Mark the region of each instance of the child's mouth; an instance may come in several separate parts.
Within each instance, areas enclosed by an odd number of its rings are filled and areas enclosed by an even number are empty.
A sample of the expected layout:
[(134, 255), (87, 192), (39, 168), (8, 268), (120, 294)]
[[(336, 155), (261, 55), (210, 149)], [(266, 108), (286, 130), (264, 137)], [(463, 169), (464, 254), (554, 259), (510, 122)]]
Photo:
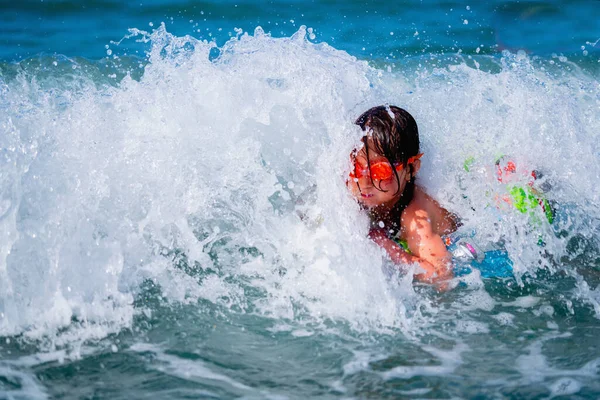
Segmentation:
[(373, 194), (361, 193), (361, 196), (364, 198), (370, 198), (374, 196)]

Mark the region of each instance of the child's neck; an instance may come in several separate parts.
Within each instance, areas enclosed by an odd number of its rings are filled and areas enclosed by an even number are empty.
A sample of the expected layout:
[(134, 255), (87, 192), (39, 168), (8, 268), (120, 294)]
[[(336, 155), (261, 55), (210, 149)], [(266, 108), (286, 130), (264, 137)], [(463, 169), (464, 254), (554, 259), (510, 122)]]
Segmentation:
[(387, 223), (395, 219), (396, 210), (396, 206), (399, 202), (402, 196), (400, 195), (391, 201), (377, 206), (370, 209), (369, 212), (372, 221), (377, 221), (375, 222), (383, 221), (387, 226)]
[(403, 192), (388, 202), (372, 208), (369, 211), (370, 218), (375, 228), (383, 221), (384, 227), (389, 227), (388, 229), (396, 230), (399, 229), (400, 223), (401, 215), (404, 210), (412, 200), (415, 188), (414, 181), (410, 181), (409, 186), (404, 188)]

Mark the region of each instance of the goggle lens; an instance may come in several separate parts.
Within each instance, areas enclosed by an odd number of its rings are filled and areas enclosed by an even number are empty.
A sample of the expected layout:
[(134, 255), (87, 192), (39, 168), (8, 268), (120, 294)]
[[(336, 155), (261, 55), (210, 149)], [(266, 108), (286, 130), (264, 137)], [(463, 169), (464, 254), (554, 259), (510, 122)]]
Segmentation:
[[(393, 174), (392, 168), (390, 164), (386, 162), (377, 162), (375, 163), (371, 163), (370, 168), (370, 173), (373, 180), (385, 180), (391, 178)], [(360, 178), (369, 176), (369, 170), (368, 166), (363, 164), (357, 160), (355, 164), (355, 173), (350, 175), (353, 177)]]
[[(370, 163), (370, 172), (372, 179), (378, 181), (390, 179), (393, 175), (393, 169), (389, 162), (385, 161)], [(349, 173), (351, 178), (361, 178), (369, 176), (369, 170), (368, 166), (357, 159), (355, 159), (355, 165), (354, 172)], [(408, 164), (409, 164), (422, 157), (422, 153), (421, 153), (408, 159)], [(394, 164), (396, 171), (400, 172), (405, 167), (401, 164)]]

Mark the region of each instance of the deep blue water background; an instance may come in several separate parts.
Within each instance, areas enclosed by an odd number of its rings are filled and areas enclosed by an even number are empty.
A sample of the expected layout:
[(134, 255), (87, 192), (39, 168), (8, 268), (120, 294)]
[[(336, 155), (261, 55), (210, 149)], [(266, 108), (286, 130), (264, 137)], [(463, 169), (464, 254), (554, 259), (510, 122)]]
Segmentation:
[[(257, 25), (275, 36), (290, 36), (301, 24), (314, 28), (317, 41), (325, 41), (337, 48), (363, 59), (393, 59), (426, 52), (494, 53), (506, 49), (547, 56), (554, 53), (581, 58), (585, 47), (588, 53), (600, 49), (600, 0), (551, 1), (487, 1), (483, 2), (427, 0), (397, 1), (268, 1), (262, 2), (243, 0), (208, 1), (146, 0), (124, 2), (104, 0), (85, 1), (55, 0), (32, 0), (10, 1), (3, 0), (0, 4), (0, 60), (14, 61), (44, 53), (99, 59), (106, 56), (106, 46), (126, 35), (128, 27), (149, 30), (164, 22), (170, 32), (178, 36), (189, 34), (197, 38), (216, 41), (219, 46), (233, 34), (236, 27), (252, 32)], [(133, 43), (125, 43), (124, 47), (132, 53), (141, 49)]]

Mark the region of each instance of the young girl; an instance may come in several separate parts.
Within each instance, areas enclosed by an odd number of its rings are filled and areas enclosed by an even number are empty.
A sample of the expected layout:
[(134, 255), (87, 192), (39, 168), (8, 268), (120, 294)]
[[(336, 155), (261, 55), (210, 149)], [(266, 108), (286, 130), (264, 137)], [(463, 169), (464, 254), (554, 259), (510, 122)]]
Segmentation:
[[(457, 230), (457, 220), (453, 215), (443, 208), (421, 188), (415, 184), (415, 179), (420, 167), (420, 159), (418, 129), (415, 120), (407, 111), (395, 106), (379, 106), (370, 109), (361, 115), (355, 122), (364, 132), (361, 147), (354, 150), (351, 154), (353, 169), (347, 182), (348, 187), (357, 200), (369, 213), (371, 220), (370, 238), (385, 250), (394, 262), (405, 264), (418, 263), (424, 272), (415, 278), (428, 282), (439, 282), (452, 278), (451, 257), (441, 237)], [(395, 240), (404, 243), (403, 248)]]

